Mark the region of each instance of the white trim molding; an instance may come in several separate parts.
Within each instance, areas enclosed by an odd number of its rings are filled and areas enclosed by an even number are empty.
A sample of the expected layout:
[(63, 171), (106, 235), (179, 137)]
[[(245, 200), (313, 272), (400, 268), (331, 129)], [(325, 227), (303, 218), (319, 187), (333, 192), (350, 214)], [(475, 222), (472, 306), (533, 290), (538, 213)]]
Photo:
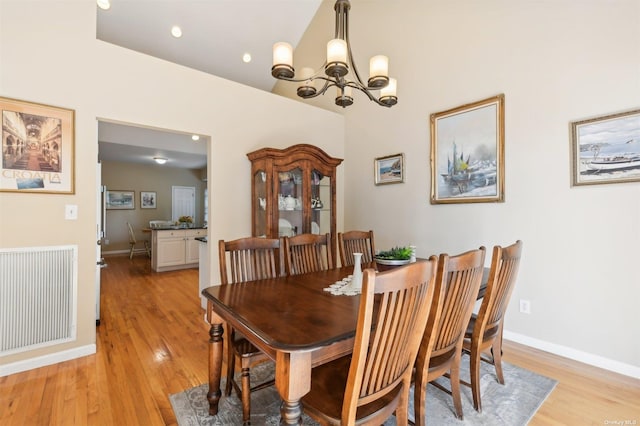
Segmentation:
[(54, 353), (15, 362), (3, 365), (0, 365), (0, 377), (6, 376), (54, 364), (90, 355), (96, 354), (96, 343), (88, 345)]
[(540, 340), (516, 333), (505, 330), (503, 335), (505, 339), (528, 346), (570, 359), (638, 379), (640, 379), (640, 367), (624, 363), (599, 356), (564, 346)]

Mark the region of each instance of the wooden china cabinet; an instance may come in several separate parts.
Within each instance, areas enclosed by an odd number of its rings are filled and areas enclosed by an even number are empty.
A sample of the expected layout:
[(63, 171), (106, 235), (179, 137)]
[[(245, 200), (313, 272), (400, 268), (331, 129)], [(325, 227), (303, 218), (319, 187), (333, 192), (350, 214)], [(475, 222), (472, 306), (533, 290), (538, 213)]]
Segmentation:
[(306, 144), (297, 144), (284, 149), (266, 148), (252, 152), (247, 155), (252, 164), (252, 235), (273, 238), (309, 233), (320, 234), (330, 233), (332, 238), (332, 257), (336, 260), (336, 168), (344, 160), (331, 157), (318, 147)]

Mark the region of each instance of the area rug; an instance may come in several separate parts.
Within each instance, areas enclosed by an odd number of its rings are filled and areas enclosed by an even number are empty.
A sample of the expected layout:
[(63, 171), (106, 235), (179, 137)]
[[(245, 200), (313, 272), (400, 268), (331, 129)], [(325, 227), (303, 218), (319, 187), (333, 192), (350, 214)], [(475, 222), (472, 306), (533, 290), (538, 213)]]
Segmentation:
[[(503, 362), (505, 385), (501, 385), (497, 382), (494, 367), (481, 362), (481, 391), (483, 410), (480, 414), (473, 407), (471, 389), (466, 386), (461, 386), (464, 420), (460, 421), (455, 418), (453, 403), (451, 396), (431, 385), (427, 392), (427, 420), (429, 424), (438, 426), (445, 425), (485, 425), (489, 426), (506, 425), (511, 426), (526, 425), (557, 384), (555, 380), (548, 378), (510, 364)], [(208, 416), (208, 402), (206, 398), (209, 384), (204, 384), (169, 397), (179, 426), (217, 426), (242, 425), (242, 405), (234, 391), (229, 397), (222, 397), (219, 403), (219, 413), (214, 416)], [(279, 425), (279, 415), (280, 399), (275, 386), (251, 393), (251, 425)], [(264, 364), (251, 370), (252, 383), (258, 383), (273, 376), (273, 364)], [(461, 370), (461, 379), (469, 381), (468, 365), (469, 361), (466, 355), (462, 357)], [(303, 425), (313, 426), (318, 424), (303, 414)], [(410, 419), (413, 415), (413, 386), (410, 397)], [(395, 425), (395, 417), (385, 421), (385, 426)], [(448, 379), (440, 378), (439, 382), (449, 389)], [(224, 391), (224, 379), (221, 387)]]

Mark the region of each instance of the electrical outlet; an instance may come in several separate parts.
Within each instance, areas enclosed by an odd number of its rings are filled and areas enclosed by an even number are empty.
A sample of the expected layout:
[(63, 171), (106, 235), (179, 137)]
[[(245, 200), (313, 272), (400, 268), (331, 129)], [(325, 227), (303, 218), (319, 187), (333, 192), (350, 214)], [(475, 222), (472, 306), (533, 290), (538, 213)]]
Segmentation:
[(530, 301), (522, 299), (520, 299), (520, 311), (521, 313), (530, 314), (531, 312), (531, 308)]

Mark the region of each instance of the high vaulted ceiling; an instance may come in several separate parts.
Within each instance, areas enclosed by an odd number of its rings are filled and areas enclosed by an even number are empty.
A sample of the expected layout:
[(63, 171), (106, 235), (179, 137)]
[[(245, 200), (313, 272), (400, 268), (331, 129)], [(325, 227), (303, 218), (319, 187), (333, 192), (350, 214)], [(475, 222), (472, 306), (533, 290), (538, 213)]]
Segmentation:
[[(276, 81), (270, 74), (273, 44), (279, 41), (287, 41), (295, 47), (318, 9), (322, 0), (175, 0), (153, 1), (131, 0), (111, 0), (111, 7), (107, 10), (97, 9), (97, 35), (98, 39), (260, 89), (270, 91)], [(182, 37), (176, 38), (171, 35), (171, 28), (176, 25), (182, 29)], [(244, 53), (250, 53), (252, 60), (248, 63), (243, 62)]]
[[(104, 41), (266, 91), (270, 91), (276, 81), (270, 74), (272, 58), (272, 45), (279, 41), (287, 41), (295, 47), (321, 4), (321, 0), (168, 0), (156, 1), (134, 0), (111, 0), (111, 6), (107, 11), (97, 7), (97, 38)], [(169, 132), (159, 139), (159, 131), (111, 123), (101, 122), (99, 128), (100, 160), (152, 163), (153, 156), (161, 152), (171, 160), (167, 166), (195, 168), (206, 165), (206, 151), (198, 153), (189, 151), (182, 155), (183, 147), (192, 145), (188, 135)], [(182, 29), (182, 37), (176, 38), (171, 35), (171, 29), (175, 24)], [(248, 63), (243, 62), (244, 53), (250, 53), (252, 60)]]

